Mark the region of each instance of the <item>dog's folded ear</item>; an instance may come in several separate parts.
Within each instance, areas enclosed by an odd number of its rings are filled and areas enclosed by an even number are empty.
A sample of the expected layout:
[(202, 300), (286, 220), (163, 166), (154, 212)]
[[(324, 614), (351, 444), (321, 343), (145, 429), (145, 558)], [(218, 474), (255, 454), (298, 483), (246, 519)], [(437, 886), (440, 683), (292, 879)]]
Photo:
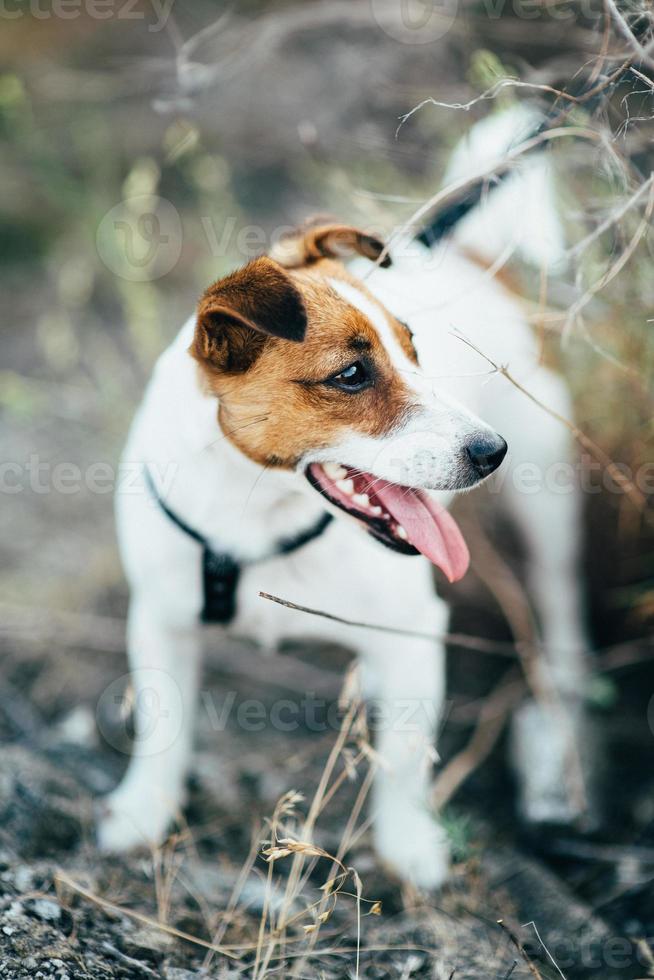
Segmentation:
[[(377, 237), (353, 226), (317, 221), (283, 237), (272, 248), (270, 254), (279, 264), (287, 268), (297, 268), (311, 264), (323, 258), (349, 259), (356, 253), (377, 262), (385, 249), (385, 243)], [(385, 268), (391, 265), (391, 258), (386, 254), (379, 264)]]
[(283, 268), (270, 258), (264, 256), (255, 259), (243, 268), (218, 281), (208, 288), (199, 302), (195, 335), (189, 351), (198, 361), (221, 371), (234, 372), (244, 371), (255, 361), (269, 336), (295, 342), (303, 341), (307, 326), (307, 314), (301, 294)]

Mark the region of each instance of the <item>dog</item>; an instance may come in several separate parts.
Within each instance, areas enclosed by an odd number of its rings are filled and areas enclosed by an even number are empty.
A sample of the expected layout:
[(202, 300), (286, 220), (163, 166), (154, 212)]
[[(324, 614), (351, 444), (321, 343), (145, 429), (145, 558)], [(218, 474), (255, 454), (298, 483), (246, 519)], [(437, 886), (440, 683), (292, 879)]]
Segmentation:
[[(448, 876), (449, 854), (446, 834), (430, 809), (431, 753), (445, 695), (443, 636), (449, 612), (433, 585), (433, 565), (452, 582), (466, 574), (468, 547), (447, 506), (455, 493), (470, 490), (497, 472), (496, 504), (516, 522), (526, 545), (529, 590), (539, 620), (543, 651), (540, 666), (565, 708), (565, 722), (528, 699), (513, 719), (513, 739), (524, 816), (540, 823), (575, 821), (581, 808), (564, 792), (566, 755), (580, 733), (587, 642), (580, 577), (580, 496), (574, 484), (565, 492), (533, 477), (574, 458), (569, 430), (496, 371), (482, 355), (503, 366), (539, 401), (566, 418), (573, 411), (564, 381), (539, 363), (539, 352), (520, 301), (483, 268), (511, 246), (552, 267), (564, 252), (546, 159), (533, 157), (432, 249), (409, 240), (388, 252), (380, 238), (347, 225), (320, 223), (305, 227), (205, 290), (195, 315), (159, 359), (128, 439), (123, 461), (143, 472), (143, 493), (116, 495), (119, 543), (131, 591), (127, 636), (134, 691), (136, 740), (123, 782), (105, 799), (98, 830), (100, 847), (111, 852), (162, 841), (183, 802), (200, 668), (201, 620), (218, 620), (231, 635), (254, 637), (268, 647), (283, 639), (314, 637), (357, 648), (367, 693), (385, 706), (376, 747), (380, 760), (372, 791), (373, 839), (378, 856), (394, 873), (424, 889), (438, 888)], [(447, 179), (462, 178), (502, 154), (526, 119), (504, 116), (476, 126), (466, 144), (455, 152)], [(298, 613), (258, 597), (261, 590), (336, 613), (433, 636), (433, 640), (361, 630)], [(166, 708), (152, 726), (148, 709), (153, 697)], [(410, 725), (403, 724), (407, 703), (430, 708), (413, 711)], [(173, 475), (163, 487), (155, 475), (172, 467)], [(523, 466), (532, 467), (529, 488), (520, 481)]]

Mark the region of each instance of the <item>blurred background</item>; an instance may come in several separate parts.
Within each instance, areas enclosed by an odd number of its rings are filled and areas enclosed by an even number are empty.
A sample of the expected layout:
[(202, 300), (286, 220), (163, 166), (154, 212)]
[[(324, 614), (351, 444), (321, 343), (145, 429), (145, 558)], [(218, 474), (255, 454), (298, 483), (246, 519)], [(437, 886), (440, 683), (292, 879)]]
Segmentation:
[[(352, 860), (385, 911), (364, 921), (369, 951), (356, 968), (351, 955), (357, 904), (346, 898), (325, 929), (343, 953), (303, 967), (302, 977), (653, 976), (654, 896), (654, 673), (651, 629), (654, 612), (654, 388), (653, 178), (654, 58), (651, 3), (630, 0), (443, 0), (315, 0), (221, 4), (218, 0), (57, 0), (7, 0), (0, 15), (0, 199), (0, 738), (0, 976), (199, 976), (232, 976), (232, 962), (115, 909), (129, 908), (208, 942), (222, 929), (233, 943), (252, 944), (266, 899), (251, 848), (258, 823), (284, 791), (299, 787), (311, 798), (334, 735), (242, 733), (234, 721), (220, 734), (202, 709), (187, 830), (167, 852), (133, 861), (101, 862), (92, 845), (91, 798), (110, 789), (124, 768), (126, 746), (101, 711), (127, 670), (122, 635), (127, 596), (114, 538), (112, 500), (121, 446), (155, 359), (176, 332), (209, 282), (267, 248), (279, 231), (318, 212), (390, 232), (438, 190), (450, 150), (473, 122), (516, 100), (536, 101), (564, 125), (594, 132), (594, 138), (552, 139), (550, 148), (572, 256), (569, 269), (556, 280), (512, 261), (511, 276), (526, 298), (547, 359), (566, 373), (573, 391), (590, 487), (584, 498), (589, 613), (599, 658), (587, 696), (603, 740), (606, 822), (596, 837), (525, 841), (515, 821), (501, 725), (446, 810), (458, 861), (454, 883), (440, 902), (419, 908), (377, 873), (364, 835)], [(211, 638), (205, 686), (219, 702), (228, 691), (269, 701), (288, 691), (313, 691), (328, 704), (337, 699), (346, 653), (295, 649), (269, 663), (265, 680), (255, 652)], [(442, 741), (445, 762), (467, 744), (506, 663), (454, 648), (450, 663), (452, 707)], [(453, 592), (455, 631), (511, 640), (501, 598), (490, 594), (481, 546), (478, 572)], [(321, 845), (336, 846), (353, 799), (347, 786), (322, 823)], [(251, 947), (233, 976), (290, 975), (279, 961), (255, 962)], [(496, 919), (538, 923), (560, 971), (530, 930), (509, 934), (497, 928)], [(519, 571), (519, 547), (503, 547), (504, 560)], [(249, 854), (252, 874), (238, 878)]]

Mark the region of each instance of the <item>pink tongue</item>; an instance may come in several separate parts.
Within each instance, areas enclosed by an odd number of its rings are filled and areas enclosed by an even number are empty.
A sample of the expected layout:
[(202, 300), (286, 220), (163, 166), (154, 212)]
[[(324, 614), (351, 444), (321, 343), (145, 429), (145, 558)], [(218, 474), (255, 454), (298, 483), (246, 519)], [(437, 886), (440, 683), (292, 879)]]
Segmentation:
[(380, 480), (375, 483), (372, 490), (398, 524), (404, 527), (411, 544), (444, 572), (451, 583), (463, 577), (469, 566), (469, 551), (458, 526), (447, 510), (434, 500), (424, 493)]

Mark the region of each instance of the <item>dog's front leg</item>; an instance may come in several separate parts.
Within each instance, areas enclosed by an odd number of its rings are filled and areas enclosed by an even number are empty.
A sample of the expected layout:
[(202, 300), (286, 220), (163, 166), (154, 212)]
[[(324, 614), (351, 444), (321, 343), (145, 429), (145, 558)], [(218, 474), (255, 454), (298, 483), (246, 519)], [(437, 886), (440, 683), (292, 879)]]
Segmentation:
[(431, 889), (439, 887), (448, 876), (449, 850), (445, 834), (429, 802), (436, 733), (442, 712), (444, 692), (444, 653), (436, 638), (437, 633), (442, 631), (444, 616), (428, 617), (428, 625), (412, 626), (434, 634), (433, 642), (388, 636), (373, 636), (364, 655), (365, 673), (371, 675), (376, 697), (372, 701), (371, 722), (376, 730), (376, 749), (379, 757), (373, 792), (373, 837), (378, 854), (398, 875), (420, 887)]
[(199, 672), (201, 633), (194, 623), (171, 622), (165, 611), (137, 595), (131, 600), (128, 623), (128, 651), (133, 699), (134, 731), (133, 753), (126, 773), (118, 787), (100, 803), (98, 835), (100, 847), (110, 851), (122, 851), (140, 845), (157, 845), (163, 840), (183, 801), (185, 779), (191, 748)]

